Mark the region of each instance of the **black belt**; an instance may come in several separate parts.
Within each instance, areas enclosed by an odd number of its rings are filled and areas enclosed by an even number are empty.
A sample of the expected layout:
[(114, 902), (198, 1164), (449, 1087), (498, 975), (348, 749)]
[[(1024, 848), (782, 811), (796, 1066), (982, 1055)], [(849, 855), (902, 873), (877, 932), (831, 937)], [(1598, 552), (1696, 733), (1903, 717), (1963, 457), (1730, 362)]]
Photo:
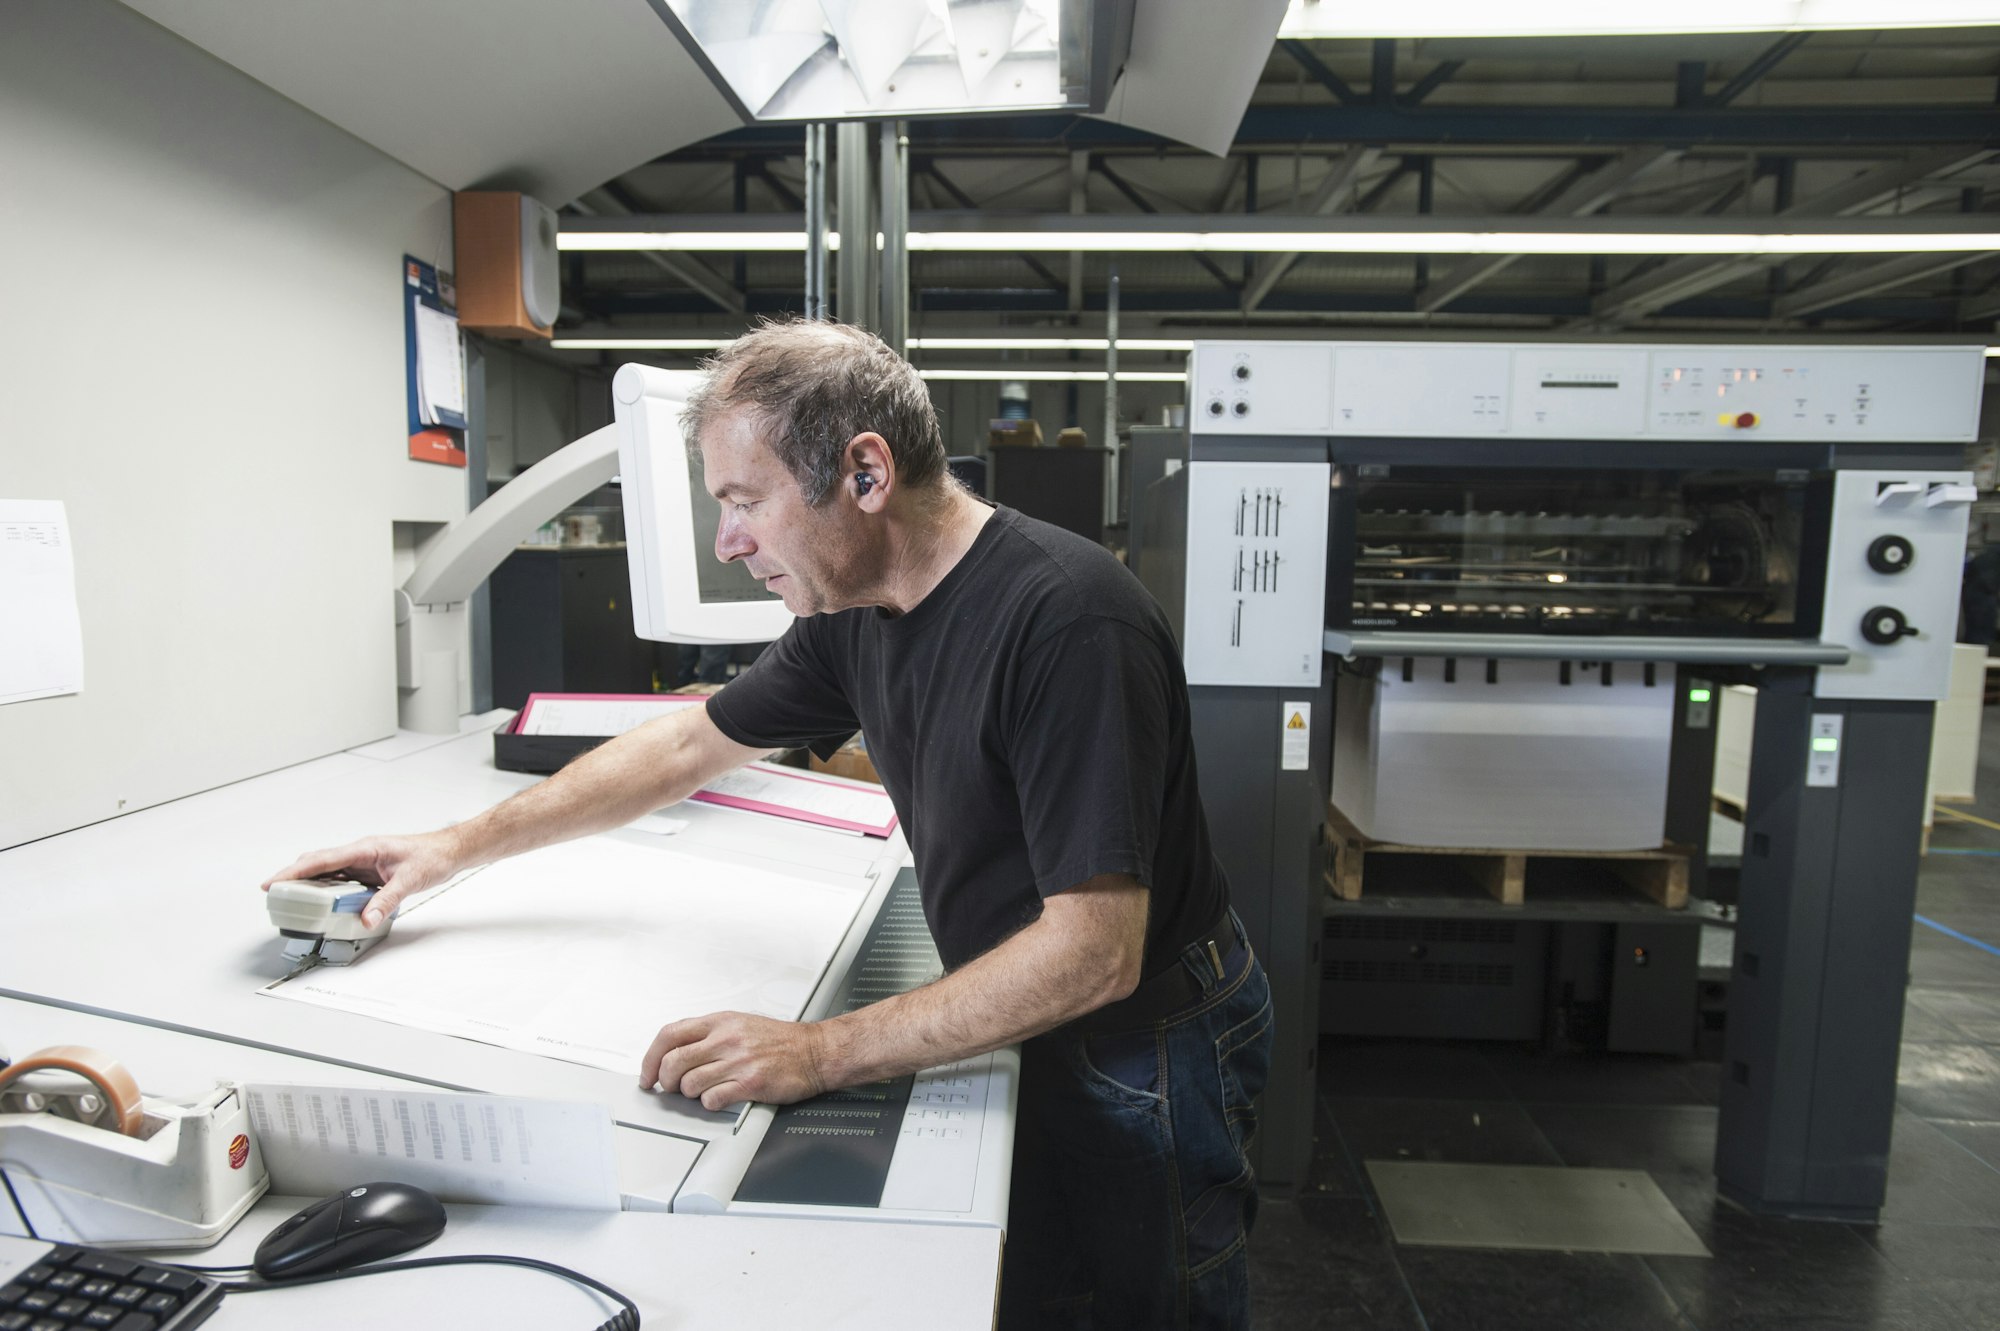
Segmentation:
[(1130, 995), (1086, 1014), (1072, 1022), (1070, 1028), (1084, 1035), (1137, 1029), (1170, 1016), (1207, 998), (1240, 969), (1250, 947), (1234, 910), (1227, 908), (1216, 922), (1180, 951), (1174, 962), (1141, 982)]

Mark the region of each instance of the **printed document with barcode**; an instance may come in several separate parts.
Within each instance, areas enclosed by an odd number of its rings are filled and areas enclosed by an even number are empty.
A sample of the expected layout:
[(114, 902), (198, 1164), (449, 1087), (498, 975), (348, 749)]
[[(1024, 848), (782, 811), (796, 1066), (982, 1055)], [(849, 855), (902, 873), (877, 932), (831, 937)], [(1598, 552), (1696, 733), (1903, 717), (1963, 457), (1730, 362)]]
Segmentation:
[(274, 1193), (318, 1196), (374, 1181), (395, 1181), (425, 1187), (444, 1201), (597, 1210), (620, 1209), (612, 1120), (604, 1105), (409, 1089), (349, 1088), (260, 1082), (243, 1088), (260, 1150)]

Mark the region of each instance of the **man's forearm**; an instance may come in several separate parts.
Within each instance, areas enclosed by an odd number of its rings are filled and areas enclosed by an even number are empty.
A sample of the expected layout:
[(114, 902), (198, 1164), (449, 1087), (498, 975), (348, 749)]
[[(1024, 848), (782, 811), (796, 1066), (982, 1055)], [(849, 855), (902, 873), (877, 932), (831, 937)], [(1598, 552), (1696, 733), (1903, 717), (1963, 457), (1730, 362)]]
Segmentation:
[(651, 811), (681, 801), (720, 773), (748, 758), (744, 751), (726, 754), (697, 742), (697, 728), (707, 723), (694, 707), (646, 723), (584, 754), (548, 778), (449, 830), (462, 868), (490, 862), (551, 844), (621, 826)]
[(929, 985), (817, 1024), (822, 1062), (818, 1080), (827, 1087), (854, 1085), (909, 1073), (1004, 1047), (1047, 1031), (1129, 993), (1135, 978), (1116, 956), (1095, 948), (1080, 947), (1045, 915), (998, 947)]

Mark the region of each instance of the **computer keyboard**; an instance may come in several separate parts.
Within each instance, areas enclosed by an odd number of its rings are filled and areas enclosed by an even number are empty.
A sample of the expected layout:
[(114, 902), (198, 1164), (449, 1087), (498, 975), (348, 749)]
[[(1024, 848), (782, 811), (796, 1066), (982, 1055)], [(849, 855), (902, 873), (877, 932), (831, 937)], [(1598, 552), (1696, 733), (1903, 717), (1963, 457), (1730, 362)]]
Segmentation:
[(206, 1320), (223, 1299), (223, 1288), (213, 1280), (172, 1267), (114, 1251), (12, 1238), (0, 1238), (0, 1331), (183, 1331)]

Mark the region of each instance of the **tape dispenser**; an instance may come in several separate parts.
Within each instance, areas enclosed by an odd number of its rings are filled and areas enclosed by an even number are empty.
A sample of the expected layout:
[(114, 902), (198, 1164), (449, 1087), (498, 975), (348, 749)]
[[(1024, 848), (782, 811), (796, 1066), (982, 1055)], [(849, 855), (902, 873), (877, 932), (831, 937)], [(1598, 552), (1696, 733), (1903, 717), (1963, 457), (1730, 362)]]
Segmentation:
[(190, 1102), (144, 1096), (128, 1070), (104, 1052), (80, 1046), (53, 1046), (0, 1067), (0, 1166), (10, 1194), (0, 1206), (0, 1228), (19, 1227), (24, 1217), (41, 1239), (116, 1248), (201, 1248), (216, 1242), (267, 1190), (269, 1183), (240, 1086), (225, 1082)]

